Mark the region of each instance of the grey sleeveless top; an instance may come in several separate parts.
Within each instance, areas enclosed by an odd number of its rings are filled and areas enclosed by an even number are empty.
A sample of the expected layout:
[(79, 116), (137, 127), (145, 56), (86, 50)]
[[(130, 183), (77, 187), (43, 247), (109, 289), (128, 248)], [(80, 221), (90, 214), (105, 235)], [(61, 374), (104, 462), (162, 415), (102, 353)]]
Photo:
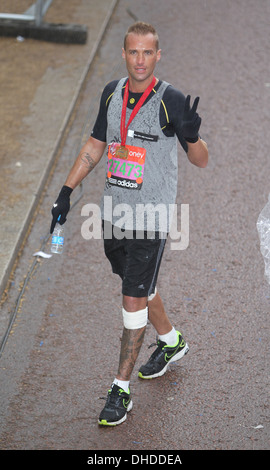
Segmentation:
[[(161, 102), (164, 92), (169, 84), (163, 81), (155, 94), (142, 106), (130, 125), (126, 141), (126, 145), (146, 148), (146, 154), (142, 187), (138, 189), (131, 189), (125, 181), (120, 186), (112, 185), (107, 178), (101, 205), (101, 214), (103, 219), (126, 230), (151, 230), (165, 232), (169, 232), (169, 206), (175, 203), (177, 188), (178, 169), (177, 146), (177, 137), (166, 137), (160, 128), (159, 113)], [(109, 105), (107, 116), (107, 143), (121, 142), (120, 126), (122, 107), (122, 88), (127, 78), (123, 77), (118, 83)], [(127, 108), (126, 113), (126, 124), (132, 111)], [(108, 166), (106, 161), (106, 174)]]

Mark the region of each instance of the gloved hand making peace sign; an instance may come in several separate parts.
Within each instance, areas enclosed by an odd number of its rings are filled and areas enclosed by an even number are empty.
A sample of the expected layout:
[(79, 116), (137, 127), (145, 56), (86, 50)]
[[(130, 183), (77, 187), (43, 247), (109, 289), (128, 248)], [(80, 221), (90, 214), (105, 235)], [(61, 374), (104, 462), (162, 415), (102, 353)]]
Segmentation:
[(198, 132), (201, 124), (201, 119), (197, 112), (196, 112), (198, 104), (200, 98), (198, 97), (195, 98), (192, 108), (190, 108), (190, 95), (187, 95), (185, 102), (184, 109), (182, 121), (182, 130), (184, 138), (189, 142), (194, 143), (198, 140), (199, 136)]

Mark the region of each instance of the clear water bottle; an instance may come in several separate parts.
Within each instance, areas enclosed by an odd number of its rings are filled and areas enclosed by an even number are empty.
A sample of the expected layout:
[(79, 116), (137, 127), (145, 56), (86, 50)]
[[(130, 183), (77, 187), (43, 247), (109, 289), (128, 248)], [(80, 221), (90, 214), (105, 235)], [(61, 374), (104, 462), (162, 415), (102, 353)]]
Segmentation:
[[(63, 252), (64, 246), (64, 234), (65, 228), (64, 230), (64, 225), (61, 225), (57, 222), (54, 229), (52, 236), (51, 243), (51, 252), (53, 253), (60, 254)], [(58, 221), (59, 221), (61, 216), (59, 216)]]
[(259, 235), (260, 243), (260, 250), (264, 260), (265, 268), (265, 276), (269, 284), (270, 282), (270, 194), (268, 195), (268, 201), (266, 205), (261, 212), (258, 218), (257, 223), (257, 230)]

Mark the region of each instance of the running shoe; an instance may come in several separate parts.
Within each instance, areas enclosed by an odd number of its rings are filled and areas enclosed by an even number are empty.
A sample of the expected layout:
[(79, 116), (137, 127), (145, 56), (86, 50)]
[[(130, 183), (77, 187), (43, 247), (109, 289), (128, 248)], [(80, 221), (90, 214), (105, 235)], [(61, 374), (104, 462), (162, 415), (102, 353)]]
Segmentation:
[(127, 412), (131, 410), (133, 405), (131, 399), (130, 390), (128, 394), (121, 388), (117, 384), (112, 384), (112, 388), (108, 391), (106, 403), (104, 408), (100, 414), (98, 423), (101, 425), (110, 426), (114, 426), (119, 424), (125, 421), (127, 416)]
[(175, 345), (170, 346), (160, 340), (153, 344), (149, 346), (149, 348), (157, 344), (157, 347), (151, 356), (146, 364), (142, 366), (139, 370), (138, 376), (143, 379), (150, 379), (161, 376), (165, 373), (169, 364), (182, 358), (189, 350), (188, 344), (187, 344), (179, 331), (177, 330), (178, 340)]

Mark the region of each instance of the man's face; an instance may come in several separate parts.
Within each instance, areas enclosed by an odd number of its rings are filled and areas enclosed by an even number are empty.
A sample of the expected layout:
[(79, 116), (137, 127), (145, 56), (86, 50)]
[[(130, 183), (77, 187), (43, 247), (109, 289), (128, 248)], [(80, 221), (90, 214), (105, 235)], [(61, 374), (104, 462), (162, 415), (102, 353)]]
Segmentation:
[(127, 37), (126, 42), (126, 49), (122, 49), (122, 56), (125, 60), (131, 84), (142, 86), (144, 83), (147, 87), (151, 82), (156, 64), (160, 59), (161, 55), (161, 51), (156, 49), (156, 38), (150, 33), (146, 35), (139, 35), (131, 32)]

